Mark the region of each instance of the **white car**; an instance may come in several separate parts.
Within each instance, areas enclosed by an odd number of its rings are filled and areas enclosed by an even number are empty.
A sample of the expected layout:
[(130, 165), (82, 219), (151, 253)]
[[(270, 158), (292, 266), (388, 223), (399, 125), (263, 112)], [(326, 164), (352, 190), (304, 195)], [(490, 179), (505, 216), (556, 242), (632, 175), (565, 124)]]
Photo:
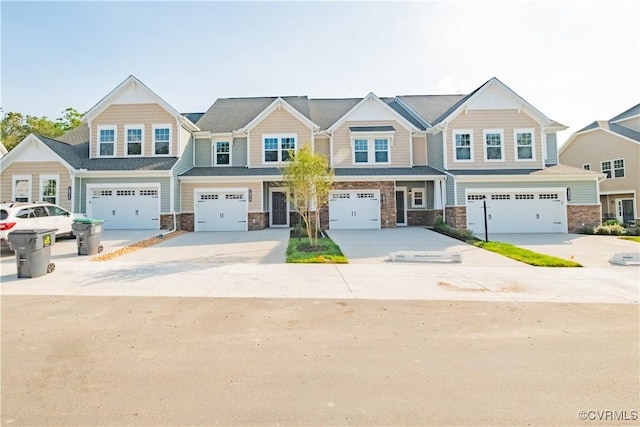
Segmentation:
[(29, 229), (58, 229), (55, 236), (60, 236), (65, 235), (71, 238), (75, 237), (72, 230), (72, 226), (75, 216), (70, 212), (56, 205), (46, 202), (36, 202), (32, 203), (18, 202), (11, 202), (7, 203), (0, 203), (0, 248), (9, 248), (8, 235), (11, 231)]

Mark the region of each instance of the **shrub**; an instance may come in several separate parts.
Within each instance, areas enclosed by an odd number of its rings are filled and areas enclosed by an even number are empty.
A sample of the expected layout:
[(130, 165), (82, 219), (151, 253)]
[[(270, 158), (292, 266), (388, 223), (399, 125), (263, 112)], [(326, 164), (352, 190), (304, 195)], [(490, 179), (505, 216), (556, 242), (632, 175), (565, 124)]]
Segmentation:
[(613, 219), (609, 219), (609, 220), (604, 221), (602, 225), (604, 226), (621, 225), (618, 221), (619, 220)]
[(640, 236), (640, 227), (630, 227), (626, 229), (624, 234), (631, 236)]
[(594, 234), (594, 227), (584, 226), (583, 226), (577, 231), (579, 235), (580, 234), (586, 234), (590, 235)]
[(610, 221), (607, 221), (601, 225), (594, 228), (594, 234), (603, 235), (621, 235), (625, 234), (625, 228), (614, 220), (615, 224), (606, 224)]

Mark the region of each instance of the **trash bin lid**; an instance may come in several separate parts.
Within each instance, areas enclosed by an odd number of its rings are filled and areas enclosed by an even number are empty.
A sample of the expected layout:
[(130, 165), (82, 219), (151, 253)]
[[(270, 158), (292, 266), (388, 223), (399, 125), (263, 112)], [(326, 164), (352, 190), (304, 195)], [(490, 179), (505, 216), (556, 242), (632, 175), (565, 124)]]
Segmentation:
[(106, 221), (102, 219), (82, 218), (76, 218), (72, 221), (75, 223), (90, 224), (101, 224), (105, 222)]
[(28, 235), (47, 234), (54, 233), (59, 230), (56, 228), (52, 229), (22, 229), (11, 231), (8, 235), (8, 236), (13, 235)]

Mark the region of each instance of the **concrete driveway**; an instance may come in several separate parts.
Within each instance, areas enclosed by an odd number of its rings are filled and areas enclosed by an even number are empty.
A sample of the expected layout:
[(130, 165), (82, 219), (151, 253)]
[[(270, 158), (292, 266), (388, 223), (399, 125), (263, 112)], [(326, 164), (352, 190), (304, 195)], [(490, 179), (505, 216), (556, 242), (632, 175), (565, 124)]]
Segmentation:
[[(620, 267), (609, 262), (615, 253), (624, 252), (640, 252), (640, 245), (636, 242), (620, 239), (616, 236), (569, 234), (558, 234), (546, 233), (544, 234), (494, 234), (488, 237), (492, 241), (505, 242), (537, 252), (566, 259), (570, 259), (580, 263), (585, 267)], [(623, 268), (638, 268), (632, 266)]]
[(524, 264), (473, 246), (452, 238), (422, 227), (400, 227), (393, 229), (369, 230), (330, 230), (326, 233), (338, 244), (351, 264), (376, 264), (389, 262), (389, 253), (397, 251), (419, 251), (457, 253), (461, 254), (463, 266), (472, 266), (515, 267)]

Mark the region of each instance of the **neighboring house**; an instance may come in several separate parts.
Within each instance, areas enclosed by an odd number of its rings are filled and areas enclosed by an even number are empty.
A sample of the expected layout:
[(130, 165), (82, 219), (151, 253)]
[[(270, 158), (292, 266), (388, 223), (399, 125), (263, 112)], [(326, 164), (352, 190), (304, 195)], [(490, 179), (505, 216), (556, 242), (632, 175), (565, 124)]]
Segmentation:
[(58, 197), (76, 212), (107, 219), (106, 228), (170, 228), (175, 213), (178, 228), (196, 231), (247, 230), (291, 226), (296, 219), (286, 199), (279, 167), (288, 160), (289, 151), (307, 145), (328, 158), (336, 173), (328, 207), (320, 215), (324, 229), (375, 229), (411, 225), (433, 225), (440, 217), (457, 228), (483, 232), (485, 199), (490, 232), (571, 232), (600, 222), (597, 173), (557, 164), (556, 132), (567, 128), (543, 115), (495, 77), (468, 95), (418, 95), (381, 98), (372, 93), (363, 98), (333, 99), (310, 99), (304, 96), (217, 99), (205, 114), (179, 114), (136, 79), (131, 76), (82, 117), (86, 125), (69, 132), (57, 141), (32, 135), (18, 145), (2, 165), (3, 198), (39, 198), (51, 174), (57, 176), (57, 189), (67, 189), (66, 197)]
[(614, 219), (626, 224), (637, 223), (640, 217), (638, 213), (640, 186), (640, 103), (607, 121), (595, 121), (572, 135), (560, 149), (560, 158), (563, 163), (588, 170), (600, 172), (606, 177), (600, 184), (600, 201), (602, 205), (603, 220)]

